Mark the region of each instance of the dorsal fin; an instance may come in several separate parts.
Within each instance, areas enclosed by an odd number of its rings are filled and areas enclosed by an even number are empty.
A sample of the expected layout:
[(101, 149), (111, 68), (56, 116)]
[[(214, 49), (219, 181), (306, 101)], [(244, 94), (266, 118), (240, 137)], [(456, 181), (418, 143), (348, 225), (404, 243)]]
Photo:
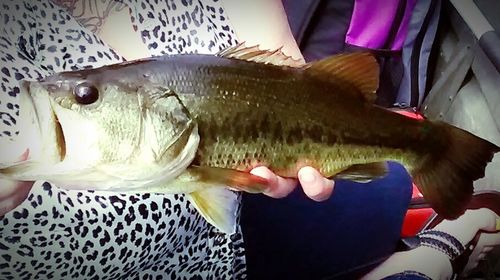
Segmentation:
[(344, 81), (351, 84), (359, 90), (367, 102), (374, 102), (376, 98), (376, 92), (379, 82), (379, 66), (374, 56), (367, 52), (357, 52), (355, 53), (338, 54), (309, 64), (307, 66), (306, 72), (319, 78), (328, 81), (335, 79)]
[(256, 46), (247, 47), (243, 42), (238, 45), (224, 49), (217, 53), (216, 55), (222, 57), (228, 58), (232, 58), (266, 64), (271, 64), (281, 66), (288, 66), (298, 68), (302, 67), (306, 65), (299, 60), (286, 55), (282, 52), (282, 48), (277, 49), (273, 51), (269, 50), (261, 50), (258, 45)]

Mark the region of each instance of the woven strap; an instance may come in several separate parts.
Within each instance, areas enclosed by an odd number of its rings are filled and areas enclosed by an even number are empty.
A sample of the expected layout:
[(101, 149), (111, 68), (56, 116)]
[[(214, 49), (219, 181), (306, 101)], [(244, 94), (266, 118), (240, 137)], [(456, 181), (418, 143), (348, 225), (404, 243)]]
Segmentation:
[[(445, 232), (440, 231), (431, 229), (429, 230), (425, 230), (417, 234), (416, 238), (418, 238), (420, 242), (420, 246), (429, 247), (444, 253), (448, 256), (453, 266), (455, 260), (463, 254), (465, 250), (465, 248), (463, 244), (453, 236)], [(454, 267), (453, 274), (451, 279), (457, 279), (458, 275)]]
[(447, 247), (451, 248), (452, 252), (450, 259), (454, 260), (455, 259), (464, 252), (465, 249), (463, 244), (453, 236), (445, 232), (440, 231), (436, 230), (425, 230), (416, 235), (420, 238), (427, 238), (437, 240), (447, 245), (446, 247)]

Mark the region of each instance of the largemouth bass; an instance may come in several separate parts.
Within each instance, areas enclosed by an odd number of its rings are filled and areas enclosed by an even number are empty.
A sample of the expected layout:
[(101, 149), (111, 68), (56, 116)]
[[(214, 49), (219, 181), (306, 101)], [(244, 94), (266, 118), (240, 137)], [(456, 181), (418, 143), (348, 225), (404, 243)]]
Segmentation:
[(30, 161), (5, 165), (0, 170), (2, 176), (17, 180), (48, 180), (62, 187), (135, 192), (186, 193), (200, 213), (212, 224), (227, 232), (234, 228), (235, 197), (224, 186), (251, 192), (262, 192), (267, 186), (267, 180), (245, 172), (258, 165), (266, 165), (277, 174), (286, 177), (295, 177), (299, 168), (308, 165), (315, 167), (326, 177), (350, 179), (361, 182), (384, 176), (387, 171), (385, 161), (392, 160), (404, 165), (430, 205), (442, 216), (454, 219), (463, 213), (473, 191), (473, 181), (484, 176), (484, 169), (499, 147), (470, 133), (442, 122), (412, 119), (373, 105), (378, 84), (379, 67), (372, 55), (365, 53), (342, 54), (304, 65), (296, 65), (277, 52), (268, 52), (239, 46), (214, 55), (187, 54), (146, 59), (92, 69), (60, 73), (36, 82), (25, 82), (21, 115), (27, 127), (35, 125), (32, 136), (42, 141), (31, 151)]

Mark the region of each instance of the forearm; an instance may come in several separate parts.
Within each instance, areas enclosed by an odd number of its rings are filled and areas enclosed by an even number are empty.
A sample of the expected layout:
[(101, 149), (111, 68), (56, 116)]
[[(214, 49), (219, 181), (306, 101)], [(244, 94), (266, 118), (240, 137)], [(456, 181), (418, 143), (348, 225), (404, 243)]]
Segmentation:
[[(396, 253), (364, 277), (364, 279), (383, 279), (384, 277), (406, 271), (416, 271), (426, 275), (432, 279), (449, 279), (453, 273), (450, 258), (444, 253), (436, 249), (425, 246), (421, 246), (412, 250)], [(468, 244), (479, 230), (491, 231), (499, 231), (495, 228), (498, 217), (490, 209), (483, 208), (475, 210), (467, 210), (464, 215), (455, 220), (444, 220), (432, 229), (452, 235), (457, 241), (463, 245)]]
[(296, 59), (301, 59), (303, 62), (303, 57), (290, 29), (285, 11), (280, 0), (256, 0), (252, 1), (242, 0), (222, 0), (223, 5), (237, 36), (239, 41), (249, 46), (258, 45), (263, 49), (276, 49), (282, 47), (284, 53), (291, 56)]
[(406, 271), (413, 271), (421, 273), (432, 279), (449, 279), (450, 275), (452, 275), (452, 269), (451, 264), (447, 256), (443, 253), (431, 248), (425, 247), (419, 247), (412, 250), (404, 252), (395, 253), (387, 260), (364, 277), (363, 279), (382, 279), (385, 277)]
[(0, 217), (4, 215), (15, 208), (25, 200), (29, 193), (33, 185), (33, 182), (21, 182), (8, 180), (4, 179), (0, 179)]

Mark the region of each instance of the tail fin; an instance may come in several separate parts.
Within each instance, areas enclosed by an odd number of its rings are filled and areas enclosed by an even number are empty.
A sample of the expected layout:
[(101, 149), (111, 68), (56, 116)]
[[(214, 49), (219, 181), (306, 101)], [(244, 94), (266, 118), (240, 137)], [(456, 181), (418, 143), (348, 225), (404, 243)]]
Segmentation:
[(473, 181), (480, 178), (484, 177), (486, 165), (492, 160), (494, 154), (500, 151), (500, 147), (497, 146), (468, 132), (445, 123), (436, 123), (436, 129), (440, 131), (433, 131), (435, 137), (439, 138), (437, 145), (432, 147), (432, 152), (423, 162), (421, 166), (416, 168), (411, 172), (414, 182), (422, 193), (425, 199), (438, 214), (447, 219), (454, 219), (464, 213), (467, 205), (473, 193)]

